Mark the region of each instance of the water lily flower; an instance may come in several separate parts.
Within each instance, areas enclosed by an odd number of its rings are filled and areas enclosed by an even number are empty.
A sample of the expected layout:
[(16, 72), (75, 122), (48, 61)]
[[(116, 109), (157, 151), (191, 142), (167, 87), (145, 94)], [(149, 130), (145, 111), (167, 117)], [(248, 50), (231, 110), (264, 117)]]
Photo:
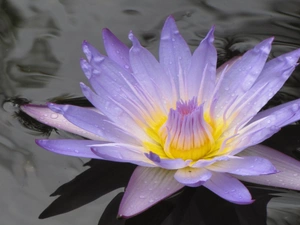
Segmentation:
[(79, 140), (65, 139), (53, 140), (45, 139), (35, 141), (40, 147), (57, 153), (74, 156), (132, 163), (138, 165), (132, 175), (119, 208), (119, 215), (123, 217), (131, 217), (143, 211), (186, 186), (197, 187), (202, 185), (226, 200), (238, 204), (251, 204), (253, 200), (248, 190), (240, 180), (279, 187), (300, 190), (300, 180), (296, 178), (300, 171), (300, 162), (273, 149), (259, 144), (277, 132), (282, 127), (300, 119), (300, 100), (296, 100), (259, 112), (281, 87), (296, 67), (300, 54), (300, 49), (282, 55), (267, 62), (273, 38), (266, 39), (240, 57), (235, 58), (216, 69), (217, 53), (213, 44), (214, 38), (214, 26), (208, 33), (193, 54), (177, 29), (174, 19), (171, 15), (165, 22), (161, 35), (159, 51), (159, 61), (146, 49), (142, 46), (132, 32), (128, 34), (133, 46), (129, 49), (107, 29), (102, 30), (107, 56), (101, 54), (89, 43), (83, 41), (83, 50), (87, 59), (81, 59), (81, 66), (93, 89), (81, 83), (82, 93), (96, 108), (86, 108), (70, 105), (62, 105), (50, 103), (46, 106), (28, 105), (22, 106), (22, 110), (43, 123), (78, 134), (92, 140)]

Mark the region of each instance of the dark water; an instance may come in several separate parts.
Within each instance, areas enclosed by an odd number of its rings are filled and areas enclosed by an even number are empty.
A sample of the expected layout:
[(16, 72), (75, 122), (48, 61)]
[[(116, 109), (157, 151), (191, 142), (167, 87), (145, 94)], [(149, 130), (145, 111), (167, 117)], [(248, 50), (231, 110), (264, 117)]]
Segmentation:
[[(34, 144), (34, 139), (41, 136), (41, 132), (26, 128), (13, 115), (18, 109), (18, 101), (11, 99), (24, 98), (35, 103), (43, 103), (53, 98), (63, 99), (82, 96), (79, 85), (80, 81), (87, 82), (79, 66), (79, 60), (83, 55), (81, 51), (81, 42), (86, 39), (104, 53), (101, 37), (101, 29), (107, 27), (129, 46), (128, 31), (132, 29), (145, 46), (157, 55), (160, 31), (167, 16), (171, 14), (176, 18), (179, 29), (193, 50), (212, 25), (216, 25), (216, 44), (220, 63), (248, 49), (266, 37), (276, 36), (270, 58), (300, 47), (300, 2), (284, 0), (245, 1), (231, 0), (209, 0), (205, 1), (195, 0), (169, 0), (165, 1), (153, 0), (109, 0), (45, 0), (41, 1), (27, 0), (1, 0), (0, 5), (0, 99), (2, 103), (0, 123), (0, 176), (1, 180), (0, 217), (0, 225), (68, 225), (97, 224), (106, 206), (122, 189), (114, 191), (86, 205), (68, 213), (42, 220), (38, 219), (39, 214), (55, 199), (48, 197), (59, 187), (87, 169), (81, 166), (89, 160), (52, 154), (39, 148)], [(273, 198), (268, 205), (268, 224), (300, 224), (300, 196), (296, 193), (287, 193), (289, 197)], [(284, 129), (275, 140), (268, 142), (296, 157), (300, 145), (300, 130), (297, 124)], [(277, 104), (300, 97), (300, 72), (299, 67), (286, 84), (269, 104)], [(60, 136), (71, 137), (71, 135), (63, 132), (51, 132), (50, 139)]]

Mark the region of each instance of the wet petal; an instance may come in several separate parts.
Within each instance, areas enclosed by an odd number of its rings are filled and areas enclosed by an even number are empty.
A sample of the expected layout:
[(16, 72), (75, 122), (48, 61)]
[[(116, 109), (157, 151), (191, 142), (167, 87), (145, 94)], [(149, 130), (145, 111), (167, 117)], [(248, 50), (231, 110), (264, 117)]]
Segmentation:
[[(160, 113), (165, 106), (157, 104), (158, 100), (148, 93), (147, 87), (143, 88), (133, 74), (125, 70), (112, 60), (104, 56), (100, 55), (95, 58), (91, 58), (90, 64), (82, 60), (81, 62), (83, 70), (96, 93), (103, 98), (102, 102), (104, 102), (106, 107), (109, 105), (117, 106), (119, 111), (126, 111), (134, 121), (138, 120), (142, 123), (152, 117), (151, 114)], [(86, 43), (86, 48), (92, 52), (94, 51), (92, 46)], [(106, 115), (110, 118), (110, 113)], [(116, 121), (113, 116), (112, 120)], [(152, 82), (150, 78), (148, 82)], [(155, 93), (157, 95), (157, 88)]]
[(166, 21), (162, 30), (160, 41), (159, 54), (161, 64), (164, 70), (170, 78), (171, 81), (175, 87), (176, 92), (176, 96), (179, 100), (180, 96), (180, 89), (179, 84), (180, 80), (183, 81), (183, 77), (187, 75), (187, 71), (190, 65), (191, 53), (189, 47), (178, 31), (174, 18), (171, 16), (169, 16)]
[(118, 214), (122, 217), (131, 217), (144, 211), (155, 204), (176, 192), (181, 189), (183, 185), (179, 183), (174, 179), (174, 175), (175, 171), (156, 168), (137, 167), (131, 177), (123, 198), (121, 202)]
[(158, 166), (165, 169), (180, 169), (185, 167), (189, 165), (192, 160), (187, 160), (185, 161), (179, 158), (177, 159), (162, 159), (156, 154), (152, 152), (148, 153), (145, 153), (146, 157), (150, 159), (152, 161)]
[(40, 122), (55, 128), (67, 131), (81, 136), (89, 139), (98, 140), (102, 140), (104, 139), (100, 137), (75, 125), (70, 122), (62, 115), (54, 112), (44, 105), (38, 105), (29, 104), (21, 106), (21, 110), (27, 114)]
[(276, 169), (269, 160), (260, 157), (254, 156), (247, 156), (249, 157), (234, 158), (230, 159), (227, 161), (223, 161), (217, 162), (205, 168), (217, 172), (225, 172), (244, 176), (255, 175), (272, 174), (278, 172)]
[(221, 74), (225, 72), (226, 73), (237, 61), (241, 59), (242, 56), (236, 56), (227, 61), (217, 68), (216, 72), (217, 74), (217, 79), (219, 79), (221, 75)]
[(171, 82), (168, 76), (166, 76), (165, 72), (159, 63), (151, 53), (147, 49), (143, 48), (135, 36), (130, 32), (129, 37), (133, 45), (129, 52), (130, 60), (132, 68), (134, 75), (142, 87), (144, 91), (148, 91), (150, 96), (153, 97), (156, 105), (160, 104), (160, 108), (164, 108), (165, 102), (171, 106), (172, 104), (173, 93), (172, 89)]
[(138, 142), (137, 140), (128, 134), (123, 130), (113, 124), (107, 117), (96, 112), (88, 109), (76, 106), (68, 105), (61, 105), (51, 103), (47, 104), (50, 109), (58, 113), (63, 114), (66, 119), (77, 126), (85, 130), (95, 134), (101, 137), (106, 140), (115, 142), (132, 143), (137, 144)]
[(200, 186), (201, 185), (211, 178), (212, 174), (211, 172), (203, 168), (195, 168), (188, 167), (180, 169), (175, 173), (174, 177), (177, 181), (187, 186), (194, 187)]
[(269, 53), (271, 49), (271, 44), (274, 38), (270, 38), (263, 41), (257, 45), (252, 49), (248, 51), (238, 60), (237, 60), (227, 72), (222, 81), (222, 84), (219, 89), (219, 97), (217, 105), (218, 108), (221, 108), (222, 105), (224, 110), (225, 109), (224, 105), (227, 106), (231, 99), (242, 96), (246, 92), (250, 89), (257, 79), (263, 69)]
[(206, 182), (202, 185), (204, 186), (219, 196), (223, 198), (228, 201), (232, 202), (236, 204), (251, 204), (253, 201), (251, 195), (246, 187), (239, 181), (235, 178), (225, 173), (216, 173), (214, 172), (211, 178)]
[(235, 175), (238, 179), (249, 182), (265, 185), (285, 188), (289, 189), (300, 190), (300, 162), (293, 158), (271, 148), (266, 146), (260, 145), (255, 145), (257, 146), (252, 146), (246, 149), (237, 155), (242, 156), (256, 156), (265, 158), (269, 160), (275, 167), (279, 172), (275, 174), (260, 176), (239, 176)]
[(211, 159), (201, 159), (192, 164), (191, 168), (192, 167), (195, 168), (200, 168), (208, 166), (216, 162), (220, 161), (229, 160), (231, 158), (235, 158), (235, 156), (225, 155), (224, 156), (220, 156), (214, 157)]
[(45, 149), (59, 154), (73, 156), (78, 157), (91, 158), (100, 159), (102, 158), (98, 156), (92, 152), (89, 146), (90, 145), (105, 143), (106, 142), (95, 141), (83, 140), (63, 139), (50, 140), (48, 139), (39, 139), (37, 140), (36, 141), (37, 145)]
[(299, 111), (300, 105), (300, 99), (298, 99), (293, 101), (285, 103), (269, 109), (260, 112), (255, 116), (254, 116), (250, 123), (265, 117), (272, 115), (276, 117), (276, 125), (282, 127), (294, 122), (300, 119), (300, 109)]
[[(141, 140), (147, 140), (148, 136), (145, 133), (143, 129), (139, 125), (135, 114), (133, 114), (128, 110), (125, 108), (121, 106), (116, 102), (109, 99), (107, 95), (104, 94), (99, 96), (100, 95), (95, 94), (89, 87), (82, 83), (80, 84), (83, 93), (88, 100), (98, 109), (110, 119), (116, 123), (118, 123), (118, 126), (129, 132), (134, 133), (136, 137), (137, 137)], [(120, 123), (120, 118), (122, 118), (122, 123)]]
[(203, 102), (207, 101), (210, 96), (215, 85), (216, 79), (216, 71), (217, 53), (215, 48), (213, 44), (214, 38), (213, 31), (214, 33), (214, 27), (212, 27), (205, 38), (201, 42), (199, 46), (193, 54), (191, 61), (191, 65), (187, 75), (185, 79), (187, 80), (185, 87), (188, 92), (188, 98), (190, 99), (194, 97), (194, 96), (198, 96), (198, 101)]
[(131, 71), (129, 59), (129, 48), (123, 43), (108, 29), (103, 29), (102, 33), (105, 49), (109, 58), (113, 60), (124, 68), (129, 71)]
[(244, 149), (250, 146), (255, 145), (267, 139), (280, 130), (280, 127), (276, 126), (276, 117), (272, 115), (269, 116), (264, 118), (263, 118), (252, 123), (248, 125), (242, 129), (238, 131), (237, 130), (238, 134), (236, 137), (232, 138), (231, 142), (226, 143), (223, 151), (229, 151), (231, 155), (234, 155), (238, 153)]
[[(286, 80), (287, 80), (294, 70), (297, 64), (297, 62), (300, 56), (300, 49), (294, 51), (284, 54), (266, 63), (260, 75), (249, 91), (243, 96), (237, 104), (241, 104), (247, 101), (247, 104), (243, 104), (243, 108), (239, 109), (239, 114), (242, 120), (245, 114), (254, 116), (276, 93), (283, 85)], [(250, 98), (255, 94), (255, 98)], [(248, 101), (249, 98), (252, 101)]]
[(144, 150), (142, 147), (138, 147), (124, 144), (112, 143), (109, 144), (93, 145), (90, 146), (93, 153), (102, 158), (106, 160), (118, 162), (127, 162), (142, 166), (151, 167), (155, 167), (156, 165), (144, 155)]

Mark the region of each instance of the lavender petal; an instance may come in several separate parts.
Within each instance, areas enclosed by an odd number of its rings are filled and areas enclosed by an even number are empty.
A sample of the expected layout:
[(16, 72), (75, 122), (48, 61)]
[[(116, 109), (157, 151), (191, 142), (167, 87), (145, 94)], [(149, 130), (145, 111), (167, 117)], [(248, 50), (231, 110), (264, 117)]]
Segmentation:
[(159, 56), (160, 62), (166, 74), (170, 77), (171, 81), (175, 87), (176, 93), (177, 98), (180, 98), (180, 85), (179, 87), (180, 78), (178, 77), (187, 76), (187, 71), (190, 65), (191, 53), (189, 47), (184, 39), (183, 39), (178, 30), (174, 18), (171, 16), (169, 16), (166, 21), (162, 30), (161, 34), (159, 52)]
[(215, 171), (210, 179), (211, 180), (206, 181), (203, 185), (204, 186), (219, 196), (230, 202), (234, 202), (233, 203), (242, 205), (247, 204), (251, 204), (253, 201), (251, 195), (246, 187), (239, 181), (235, 178), (225, 173), (215, 173)]
[(185, 87), (188, 92), (188, 98), (190, 99), (194, 97), (194, 96), (198, 96), (198, 101), (203, 102), (208, 100), (214, 88), (216, 80), (216, 71), (217, 53), (215, 48), (213, 44), (214, 38), (213, 31), (214, 33), (214, 27), (212, 27), (205, 38), (201, 42), (199, 46), (195, 51), (192, 56), (191, 63), (188, 73), (186, 77), (187, 81)]
[(108, 29), (103, 29), (102, 33), (105, 49), (109, 58), (113, 60), (121, 66), (127, 70), (131, 72), (131, 69), (129, 59), (129, 48), (123, 43)]
[(240, 157), (238, 157), (230, 159), (227, 161), (220, 161), (213, 164), (207, 167), (207, 169), (217, 172), (224, 172), (245, 176), (269, 174), (273, 174), (277, 172), (278, 172), (275, 167), (274, 167), (270, 161), (264, 158), (255, 156), (247, 156), (239, 158)]
[(76, 106), (68, 105), (61, 105), (51, 103), (47, 104), (50, 109), (58, 113), (63, 114), (66, 119), (77, 126), (87, 131), (95, 134), (101, 137), (105, 140), (114, 142), (118, 142), (138, 144), (137, 140), (115, 125), (107, 117), (89, 109)]
[(174, 176), (175, 179), (179, 182), (187, 186), (194, 187), (200, 186), (201, 185), (211, 178), (212, 174), (209, 170), (207, 170), (204, 168), (195, 168), (187, 167), (177, 170), (177, 171)]
[(38, 139), (37, 141), (36, 139), (37, 146), (38, 145), (43, 148), (52, 152), (64, 155), (65, 155), (88, 158), (103, 159), (92, 152), (89, 146), (90, 145), (105, 143), (105, 142), (96, 141), (84, 140), (63, 139), (61, 139), (51, 140), (47, 139)]
[(179, 183), (174, 179), (174, 175), (175, 171), (158, 168), (137, 167), (131, 177), (120, 205), (118, 216), (127, 218), (138, 214), (142, 212), (169, 196), (181, 189), (183, 185)]
[(91, 147), (91, 151), (98, 156), (106, 160), (118, 162), (127, 162), (142, 166), (151, 167), (155, 167), (156, 165), (144, 155), (143, 148), (124, 144), (113, 143), (109, 143), (107, 144), (93, 145), (89, 146)]
[(102, 140), (104, 139), (75, 125), (70, 122), (62, 115), (54, 112), (44, 105), (38, 105), (29, 104), (21, 106), (21, 110), (30, 116), (39, 121), (43, 123), (52, 127), (76, 134), (89, 139), (98, 140)]
[(265, 158), (269, 160), (275, 167), (279, 172), (275, 174), (259, 176), (243, 176), (233, 175), (237, 178), (244, 181), (254, 183), (271, 186), (284, 188), (296, 190), (300, 190), (300, 162), (293, 158), (271, 148), (266, 146), (260, 145), (255, 145), (257, 146), (252, 146), (237, 154), (242, 157), (251, 156), (256, 156)]

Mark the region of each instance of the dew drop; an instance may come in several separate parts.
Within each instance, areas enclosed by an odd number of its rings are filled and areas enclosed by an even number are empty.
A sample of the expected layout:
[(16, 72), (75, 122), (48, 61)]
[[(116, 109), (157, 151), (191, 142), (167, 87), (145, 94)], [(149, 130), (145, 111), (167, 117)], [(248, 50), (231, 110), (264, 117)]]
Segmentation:
[(299, 110), (299, 106), (297, 104), (293, 104), (292, 106), (292, 110), (293, 112), (297, 112)]
[(124, 68), (129, 69), (129, 66), (127, 64), (123, 66), (126, 67)]
[(296, 173), (294, 173), (293, 176), (295, 176), (295, 177), (299, 175)]
[(94, 57), (94, 61), (98, 63), (104, 60), (104, 57)]
[(138, 196), (142, 199), (144, 199), (146, 197), (143, 195)]
[(74, 150), (75, 153), (79, 153), (79, 151), (78, 150)]
[(153, 203), (154, 201), (155, 200), (151, 199), (150, 198), (149, 203)]
[(57, 119), (58, 118), (58, 114), (54, 113), (53, 114), (52, 113), (50, 117), (53, 119)]

